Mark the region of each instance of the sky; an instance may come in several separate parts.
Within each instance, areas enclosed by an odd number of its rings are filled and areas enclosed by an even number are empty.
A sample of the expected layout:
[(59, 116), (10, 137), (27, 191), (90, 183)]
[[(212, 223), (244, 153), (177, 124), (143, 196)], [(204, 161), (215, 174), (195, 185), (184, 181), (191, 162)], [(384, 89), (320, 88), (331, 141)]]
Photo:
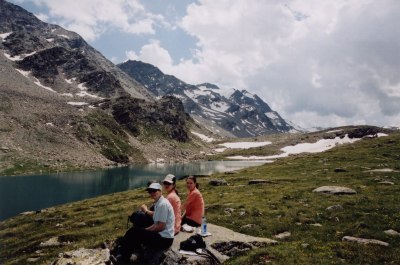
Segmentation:
[(259, 96), (284, 118), (304, 128), (367, 124), (381, 126), (400, 126), (400, 17), (400, 0), (225, 0), (79, 0), (11, 0), (46, 22), (56, 24), (80, 34), (86, 41), (116, 64), (131, 59), (153, 64), (166, 74), (171, 74), (190, 84), (212, 83), (224, 88), (244, 89)]

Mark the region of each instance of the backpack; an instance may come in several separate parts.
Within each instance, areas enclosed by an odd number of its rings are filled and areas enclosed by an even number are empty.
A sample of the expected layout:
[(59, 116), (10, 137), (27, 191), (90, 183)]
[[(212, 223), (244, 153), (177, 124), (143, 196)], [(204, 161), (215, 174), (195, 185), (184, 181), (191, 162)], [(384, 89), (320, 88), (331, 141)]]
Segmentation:
[(206, 247), (206, 245), (201, 235), (200, 235), (197, 234), (193, 235), (187, 239), (181, 242), (180, 243), (180, 249), (183, 250), (187, 251), (191, 251), (195, 252), (196, 250), (197, 249), (202, 248), (200, 249), (205, 249)]
[[(190, 251), (194, 252), (200, 256), (202, 256), (208, 259), (209, 260), (209, 264), (214, 265), (222, 264), (221, 263), (217, 257), (210, 251), (206, 248), (206, 244), (201, 235), (197, 234), (195, 234), (180, 243), (180, 250)], [(201, 249), (201, 252), (196, 250)]]

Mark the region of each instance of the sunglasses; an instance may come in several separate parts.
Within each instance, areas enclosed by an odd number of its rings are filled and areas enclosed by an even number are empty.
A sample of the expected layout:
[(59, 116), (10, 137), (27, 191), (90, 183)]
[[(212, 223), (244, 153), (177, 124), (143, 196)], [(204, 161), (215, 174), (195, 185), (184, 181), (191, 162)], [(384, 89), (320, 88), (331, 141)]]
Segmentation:
[(172, 183), (166, 182), (167, 181), (163, 182), (163, 185), (170, 186), (168, 185), (172, 185)]
[(153, 189), (149, 189), (147, 190), (149, 194), (152, 193), (154, 193), (158, 191), (159, 190)]

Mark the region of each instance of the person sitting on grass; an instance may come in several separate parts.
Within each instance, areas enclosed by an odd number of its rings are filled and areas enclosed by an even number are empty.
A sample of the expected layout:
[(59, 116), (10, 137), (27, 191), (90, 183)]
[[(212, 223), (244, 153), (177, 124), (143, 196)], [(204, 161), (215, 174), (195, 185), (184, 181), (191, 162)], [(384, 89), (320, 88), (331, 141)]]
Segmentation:
[(204, 215), (204, 201), (202, 195), (198, 189), (199, 185), (198, 184), (195, 176), (190, 176), (186, 179), (186, 183), (188, 190), (188, 196), (186, 201), (183, 207), (185, 213), (182, 219), (181, 225), (186, 224), (193, 227), (201, 227), (202, 218)]
[(162, 196), (161, 187), (160, 183), (152, 183), (146, 190), (155, 203), (153, 218), (154, 224), (146, 228), (134, 226), (130, 229), (129, 229), (121, 240), (120, 245), (119, 254), (116, 256), (110, 256), (110, 260), (114, 263), (133, 261), (138, 259), (138, 253), (142, 250), (142, 246), (162, 251), (167, 249), (172, 245), (174, 238), (174, 223), (175, 218), (173, 209), (169, 201)]

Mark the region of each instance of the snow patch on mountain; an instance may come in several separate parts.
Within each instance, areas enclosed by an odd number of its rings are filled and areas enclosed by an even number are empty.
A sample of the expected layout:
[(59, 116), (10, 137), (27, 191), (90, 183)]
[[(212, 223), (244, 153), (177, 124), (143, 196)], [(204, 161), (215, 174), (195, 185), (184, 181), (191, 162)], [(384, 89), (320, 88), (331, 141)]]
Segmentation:
[(203, 134), (192, 131), (190, 132), (195, 135), (205, 142), (209, 142), (207, 143), (214, 141), (214, 138), (209, 137)]

